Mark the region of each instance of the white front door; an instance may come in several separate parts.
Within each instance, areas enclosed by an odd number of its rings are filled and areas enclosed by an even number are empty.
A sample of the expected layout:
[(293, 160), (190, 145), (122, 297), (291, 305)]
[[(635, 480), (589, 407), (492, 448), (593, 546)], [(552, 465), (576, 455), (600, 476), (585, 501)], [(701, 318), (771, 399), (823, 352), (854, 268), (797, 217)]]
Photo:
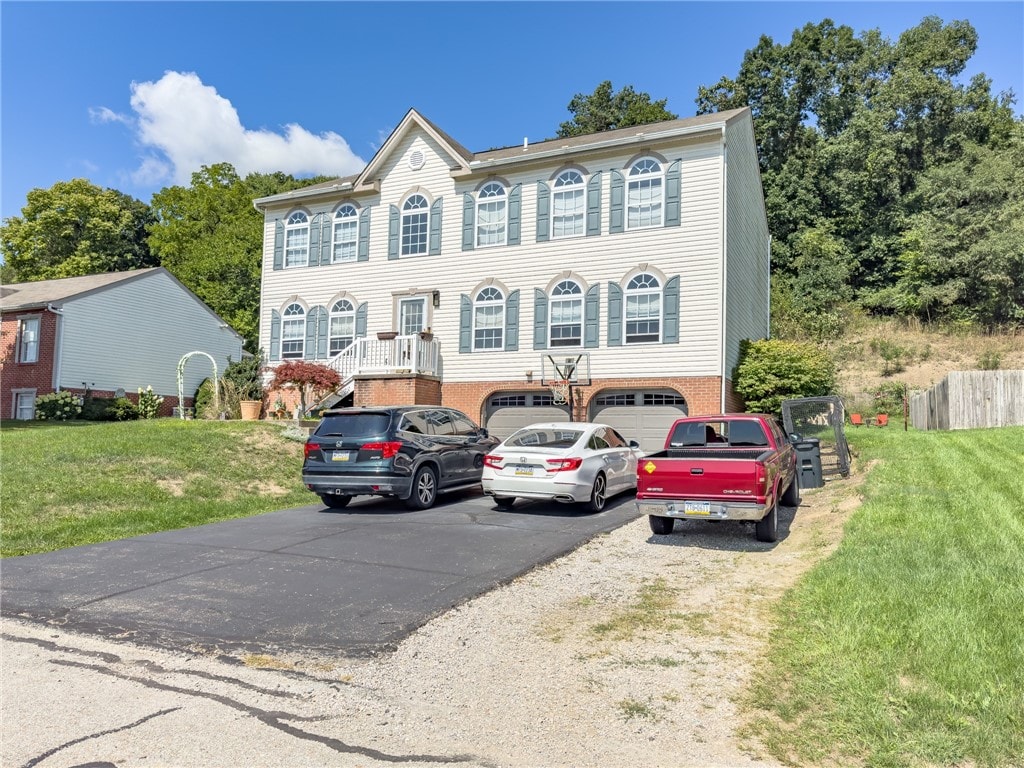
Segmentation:
[(425, 297), (414, 297), (412, 298), (404, 298), (399, 300), (399, 319), (398, 328), (400, 335), (412, 335), (418, 333), (427, 327), (427, 306)]

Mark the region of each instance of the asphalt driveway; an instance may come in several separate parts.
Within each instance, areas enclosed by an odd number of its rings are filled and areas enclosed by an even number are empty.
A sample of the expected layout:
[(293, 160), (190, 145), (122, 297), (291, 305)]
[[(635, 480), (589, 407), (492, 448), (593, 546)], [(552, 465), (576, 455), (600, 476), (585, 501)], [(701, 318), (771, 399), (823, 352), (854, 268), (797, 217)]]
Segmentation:
[(388, 650), (433, 617), (572, 550), (599, 533), (615, 529), (637, 517), (631, 492), (615, 497), (601, 514), (586, 513), (562, 504), (518, 501), (513, 512), (500, 512), (478, 491), (440, 498), (434, 509), (412, 512), (394, 500), (358, 499), (345, 510), (329, 510), (318, 504), (253, 517), (42, 554), (4, 559), (0, 568), (0, 609), (4, 615), (51, 623), (73, 630), (182, 650), (273, 652), (307, 650), (358, 657)]

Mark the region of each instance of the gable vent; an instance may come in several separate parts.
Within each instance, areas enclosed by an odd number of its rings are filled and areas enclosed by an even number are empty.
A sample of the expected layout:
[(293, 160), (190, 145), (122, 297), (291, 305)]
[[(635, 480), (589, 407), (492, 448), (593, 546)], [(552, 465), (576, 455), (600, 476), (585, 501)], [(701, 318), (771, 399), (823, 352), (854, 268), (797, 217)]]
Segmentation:
[(423, 152), (419, 150), (415, 150), (410, 154), (408, 162), (410, 169), (414, 170), (418, 170), (424, 166), (425, 162), (425, 158)]

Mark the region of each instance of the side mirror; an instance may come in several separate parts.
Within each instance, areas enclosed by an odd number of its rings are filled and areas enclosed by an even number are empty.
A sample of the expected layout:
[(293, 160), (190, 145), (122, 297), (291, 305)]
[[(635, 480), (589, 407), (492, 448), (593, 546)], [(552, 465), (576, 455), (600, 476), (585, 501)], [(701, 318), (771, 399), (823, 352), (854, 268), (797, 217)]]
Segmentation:
[(635, 449), (639, 449), (640, 445), (638, 441), (634, 440), (630, 440), (628, 443), (628, 447)]
[(789, 439), (791, 443), (799, 442), (802, 438), (800, 434), (794, 433), (789, 433)]
[(489, 437), (489, 433), (486, 428), (480, 427), (478, 431), (478, 434), (481, 439), (485, 439)]

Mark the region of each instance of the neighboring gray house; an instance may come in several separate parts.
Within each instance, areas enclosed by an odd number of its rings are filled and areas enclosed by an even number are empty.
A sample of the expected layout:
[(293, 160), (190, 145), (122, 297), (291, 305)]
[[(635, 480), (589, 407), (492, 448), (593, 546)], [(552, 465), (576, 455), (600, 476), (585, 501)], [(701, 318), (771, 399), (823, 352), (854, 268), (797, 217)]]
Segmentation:
[[(2, 389), (0, 395), (3, 418), (31, 419), (34, 414), (35, 397), (62, 389), (82, 393), (86, 386), (97, 396), (111, 397), (121, 391), (135, 401), (138, 389), (150, 386), (165, 399), (162, 413), (169, 414), (178, 403), (177, 368), (180, 359), (189, 352), (202, 351), (214, 357), (221, 373), (230, 359), (241, 359), (243, 339), (163, 267), (138, 270), (5, 285), (0, 290), (0, 308), (2, 312)], [(198, 356), (185, 366), (184, 387), (187, 406), (201, 381), (212, 373), (207, 358)]]
[[(648, 448), (661, 446), (669, 419), (682, 414), (738, 409), (730, 380), (741, 340), (767, 337), (769, 317), (769, 238), (750, 109), (744, 109), (473, 153), (412, 109), (360, 174), (256, 200), (265, 222), (259, 346), (268, 351), (271, 366), (288, 359), (318, 360), (337, 368), (345, 383), (337, 395), (357, 404), (392, 402), (441, 403), (459, 408), (501, 436), (530, 421), (568, 418), (571, 409), (540, 381), (552, 377), (552, 363), (571, 359), (590, 372), (572, 391), (572, 418), (608, 421)], [(396, 332), (398, 339), (378, 341), (377, 332)]]

